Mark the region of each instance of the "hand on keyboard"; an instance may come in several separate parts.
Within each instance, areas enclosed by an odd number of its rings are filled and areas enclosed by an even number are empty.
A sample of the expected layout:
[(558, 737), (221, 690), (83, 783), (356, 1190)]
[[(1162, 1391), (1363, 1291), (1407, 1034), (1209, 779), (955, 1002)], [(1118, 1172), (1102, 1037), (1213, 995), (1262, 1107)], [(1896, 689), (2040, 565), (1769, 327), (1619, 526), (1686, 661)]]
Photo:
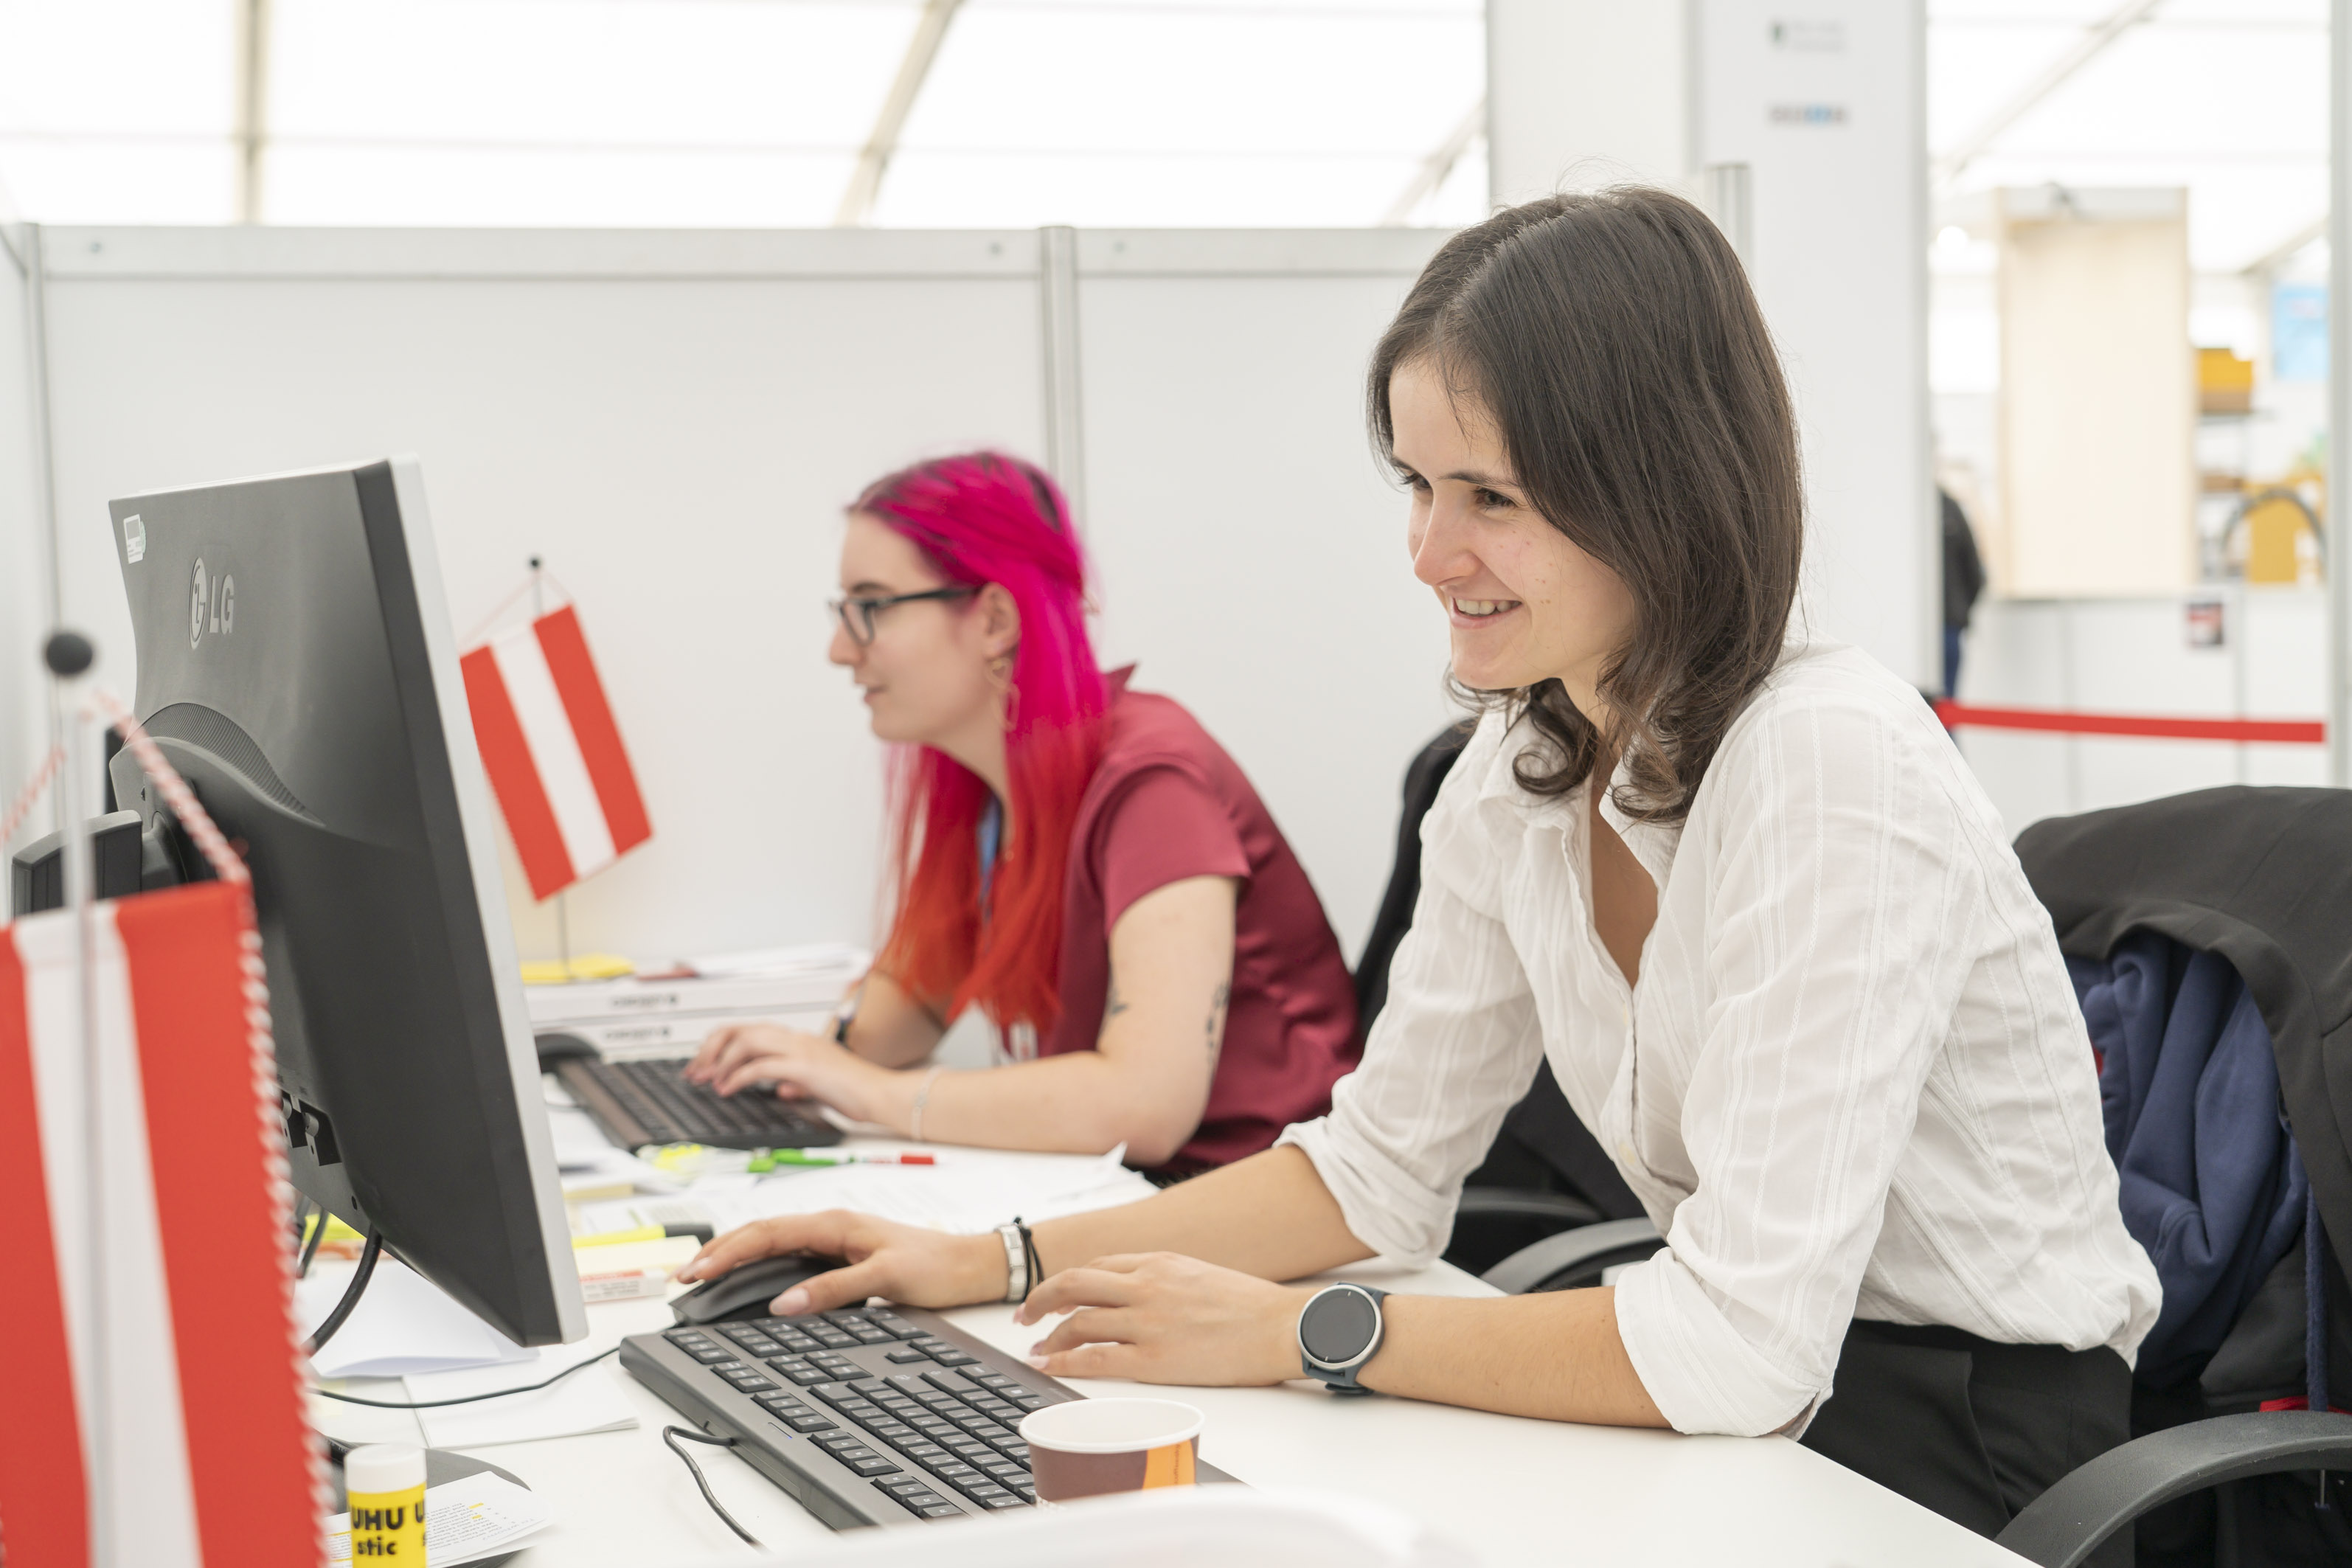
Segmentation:
[(856, 1305), (876, 1295), (910, 1306), (942, 1307), (1003, 1299), (1008, 1272), (1002, 1241), (993, 1232), (976, 1237), (956, 1236), (836, 1209), (814, 1215), (779, 1216), (741, 1226), (709, 1242), (677, 1275), (683, 1281), (713, 1278), (757, 1258), (801, 1251), (847, 1258), (851, 1266), (813, 1277), (786, 1293), (776, 1309), (781, 1315), (791, 1316)]
[(689, 1080), (712, 1087), (722, 1096), (754, 1090), (758, 1085), (772, 1084), (780, 1095), (820, 1100), (855, 1120), (889, 1125), (902, 1124), (903, 1115), (893, 1115), (903, 1094), (905, 1075), (862, 1059), (836, 1042), (812, 1034), (769, 1024), (736, 1024), (713, 1029), (685, 1070)]

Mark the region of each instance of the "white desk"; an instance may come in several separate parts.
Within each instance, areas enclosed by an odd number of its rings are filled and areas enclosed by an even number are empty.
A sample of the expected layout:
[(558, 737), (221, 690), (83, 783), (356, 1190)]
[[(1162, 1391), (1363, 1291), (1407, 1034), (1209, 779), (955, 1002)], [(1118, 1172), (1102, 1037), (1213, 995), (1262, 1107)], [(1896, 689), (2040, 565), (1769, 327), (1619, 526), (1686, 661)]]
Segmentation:
[[(1202, 1456), (1245, 1481), (1361, 1496), (1412, 1512), (1468, 1544), (1493, 1568), (1541, 1560), (1655, 1564), (1852, 1565), (1902, 1563), (1906, 1568), (2018, 1565), (2022, 1560), (1783, 1438), (1696, 1437), (1545, 1422), (1379, 1397), (1342, 1401), (1303, 1381), (1274, 1388), (1182, 1390), (1207, 1415)], [(638, 1568), (702, 1556), (752, 1555), (709, 1510), (658, 1433), (677, 1414), (610, 1362), (577, 1375), (607, 1378), (624, 1389), (642, 1421), (638, 1429), (474, 1450), (520, 1478), (551, 1502), (558, 1522), (517, 1559), (517, 1568)], [(722, 1502), (774, 1552), (784, 1555), (832, 1533), (730, 1452), (694, 1448)], [(348, 1441), (417, 1441), (414, 1416), (313, 1400), (319, 1428)], [(644, 1300), (588, 1308), (592, 1339), (600, 1346), (671, 1323), (666, 1304)], [(1491, 1295), (1484, 1282), (1443, 1265), (1411, 1275), (1360, 1266), (1346, 1272), (1392, 1289), (1446, 1295)], [(1017, 1355), (1043, 1331), (1015, 1327), (1007, 1306), (961, 1308), (949, 1316), (967, 1331)], [(352, 1383), (353, 1394), (400, 1399), (399, 1384)], [(1131, 1384), (1076, 1382), (1088, 1394), (1133, 1391)]]

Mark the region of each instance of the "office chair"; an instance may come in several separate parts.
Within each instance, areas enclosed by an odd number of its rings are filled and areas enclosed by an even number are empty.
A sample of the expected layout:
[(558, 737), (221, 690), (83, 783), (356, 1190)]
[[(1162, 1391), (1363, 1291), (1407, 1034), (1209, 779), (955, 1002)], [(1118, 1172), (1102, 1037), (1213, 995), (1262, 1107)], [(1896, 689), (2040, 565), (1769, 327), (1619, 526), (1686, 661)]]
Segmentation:
[[(1598, 1283), (1603, 1268), (1646, 1256), (1663, 1244), (1630, 1188), (1566, 1102), (1547, 1063), (1506, 1120), (1482, 1164), (1470, 1175), (1459, 1203), (1445, 1259), (1514, 1294)], [(1420, 826), (1475, 727), (1466, 720), (1443, 729), (1418, 752), (1407, 769), (1392, 871), (1355, 974), (1360, 1031), (1366, 1036), (1385, 1002), (1391, 961), (1412, 921), (1420, 888)]]
[(2326, 1412), (2352, 1405), (2352, 885), (2345, 871), (2352, 834), (2352, 792), (2232, 786), (2038, 823), (2018, 838), (2019, 858), (2078, 973), (2152, 933), (2194, 953), (2219, 954), (2237, 972), (2268, 1029), (2282, 1104), (2308, 1181), (2310, 1217), (2297, 1244), (2241, 1303), (2218, 1347), (2200, 1344), (2184, 1377), (2178, 1354), (2161, 1357), (2167, 1385), (2135, 1384), (2134, 1440), (2071, 1473), (2017, 1516), (1998, 1541), (2043, 1568), (2072, 1568), (2115, 1530), (2135, 1528), (2140, 1564), (2352, 1562), (2351, 1490), (2341, 1473), (2352, 1466), (2352, 1415)]

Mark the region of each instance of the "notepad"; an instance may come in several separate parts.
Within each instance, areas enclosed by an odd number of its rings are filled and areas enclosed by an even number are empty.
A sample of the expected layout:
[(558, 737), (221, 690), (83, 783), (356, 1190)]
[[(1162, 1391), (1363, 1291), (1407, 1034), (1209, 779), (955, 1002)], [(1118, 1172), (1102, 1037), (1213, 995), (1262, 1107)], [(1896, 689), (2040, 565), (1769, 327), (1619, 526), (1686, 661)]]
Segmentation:
[[(425, 1497), (427, 1568), (450, 1568), (511, 1550), (518, 1542), (548, 1527), (553, 1520), (551, 1508), (535, 1493), (485, 1470), (427, 1489)], [(328, 1518), (329, 1563), (341, 1565), (351, 1561), (348, 1512)]]

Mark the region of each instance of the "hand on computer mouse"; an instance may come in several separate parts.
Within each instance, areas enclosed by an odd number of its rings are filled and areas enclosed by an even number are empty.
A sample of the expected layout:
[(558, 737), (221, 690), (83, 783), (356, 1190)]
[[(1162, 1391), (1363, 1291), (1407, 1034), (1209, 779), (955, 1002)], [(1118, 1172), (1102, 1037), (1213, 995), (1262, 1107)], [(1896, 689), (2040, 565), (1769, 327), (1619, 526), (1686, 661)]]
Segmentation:
[(875, 1295), (912, 1306), (942, 1307), (1003, 1299), (1007, 1285), (1006, 1261), (1001, 1240), (993, 1232), (976, 1237), (957, 1236), (837, 1209), (813, 1215), (780, 1216), (739, 1227), (706, 1245), (676, 1276), (682, 1281), (698, 1281), (721, 1275), (754, 1259), (798, 1251), (848, 1258), (849, 1266), (814, 1277), (785, 1291), (774, 1303), (774, 1311), (788, 1316), (855, 1305)]

